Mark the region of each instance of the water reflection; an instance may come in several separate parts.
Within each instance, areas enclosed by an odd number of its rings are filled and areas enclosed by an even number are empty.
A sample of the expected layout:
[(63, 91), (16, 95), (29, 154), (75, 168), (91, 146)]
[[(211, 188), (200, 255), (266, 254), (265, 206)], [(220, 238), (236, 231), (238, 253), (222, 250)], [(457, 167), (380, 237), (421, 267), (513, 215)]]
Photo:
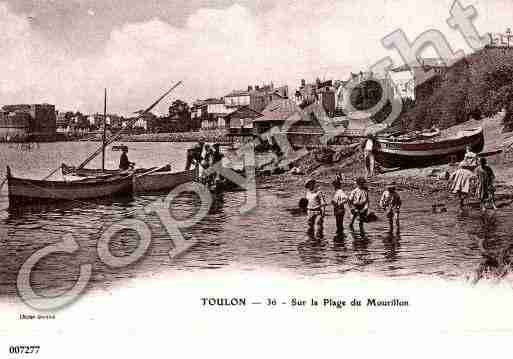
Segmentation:
[(297, 249), (300, 257), (303, 263), (307, 266), (314, 268), (322, 268), (322, 264), (326, 263), (327, 259), (327, 252), (326, 250), (328, 245), (327, 241), (315, 239), (307, 235), (306, 237), (306, 241), (299, 244)]
[[(414, 276), (423, 274), (453, 277), (481, 268), (493, 267), (490, 257), (497, 258), (497, 263), (508, 262), (513, 208), (506, 207), (495, 213), (482, 214), (474, 208), (460, 214), (452, 204), (445, 213), (433, 213), (429, 199), (417, 197), (406, 191), (401, 194), (404, 208), (401, 214), (401, 233), (394, 235), (387, 233), (387, 219), (366, 224), (365, 233), (347, 231), (344, 236), (335, 237), (336, 227), (333, 217), (326, 217), (323, 241), (313, 241), (305, 236), (307, 227), (305, 213), (298, 208), (298, 202), (302, 195), (293, 184), (266, 178), (259, 184), (258, 207), (249, 213), (241, 215), (240, 209), (246, 202), (246, 192), (230, 192), (217, 194), (207, 216), (190, 228), (178, 228), (184, 237), (198, 243), (180, 257), (171, 259), (169, 255), (173, 238), (155, 213), (147, 214), (144, 209), (156, 201), (163, 201), (165, 194), (156, 194), (120, 199), (113, 201), (103, 200), (79, 204), (63, 204), (26, 210), (21, 212), (7, 211), (0, 213), (0, 261), (2, 265), (0, 276), (0, 295), (16, 293), (15, 287), (17, 271), (25, 259), (38, 250), (61, 240), (64, 235), (72, 233), (81, 250), (72, 256), (52, 257), (38, 266), (35, 273), (36, 285), (46, 289), (50, 282), (55, 287), (65, 288), (74, 280), (78, 264), (92, 262), (94, 270), (93, 288), (107, 288), (117, 285), (127, 278), (151, 276), (159, 272), (172, 273), (185, 270), (213, 270), (235, 266), (254, 271), (270, 268), (286, 268), (305, 275), (332, 274), (336, 275), (352, 271), (377, 273), (393, 276)], [(141, 220), (151, 229), (152, 243), (144, 258), (129, 268), (115, 269), (109, 268), (99, 261), (96, 246), (103, 231), (109, 226), (127, 218)], [(193, 217), (200, 208), (199, 198), (184, 193), (169, 204), (173, 217), (179, 221)], [(132, 233), (121, 233), (113, 240), (112, 247), (116, 254), (127, 255), (139, 244)], [(159, 165), (165, 160), (157, 157), (161, 153), (181, 153), (178, 149), (174, 152), (163, 145), (144, 144), (145, 149), (157, 154), (154, 162), (145, 163), (142, 154), (138, 161), (148, 167)], [(4, 197), (0, 197), (2, 209), (7, 201)], [(48, 172), (45, 168), (40, 168), (41, 176)], [(37, 162), (32, 162), (26, 169), (33, 168)], [(371, 198), (379, 198), (378, 193), (373, 193)]]
[(383, 241), (384, 249), (384, 254), (383, 252), (384, 257), (388, 263), (392, 263), (398, 261), (398, 255), (401, 245), (400, 240), (401, 242), (400, 233), (395, 234), (388, 232), (384, 237)]

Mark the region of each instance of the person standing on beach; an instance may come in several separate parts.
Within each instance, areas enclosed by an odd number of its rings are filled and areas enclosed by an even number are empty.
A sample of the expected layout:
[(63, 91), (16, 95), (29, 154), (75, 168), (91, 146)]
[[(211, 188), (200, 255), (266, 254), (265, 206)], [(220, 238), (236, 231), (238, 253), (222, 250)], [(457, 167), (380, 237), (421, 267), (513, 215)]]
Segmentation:
[(394, 224), (398, 233), (400, 229), (399, 218), (400, 210), (402, 203), (401, 199), (395, 188), (395, 182), (392, 182), (387, 188), (384, 192), (381, 198), (380, 203), (381, 208), (383, 209), (389, 221), (389, 232), (393, 234)]
[(337, 176), (332, 183), (335, 190), (335, 193), (332, 202), (334, 209), (334, 214), (336, 222), (336, 226), (337, 230), (336, 235), (339, 236), (343, 235), (344, 230), (343, 226), (343, 222), (345, 213), (345, 206), (348, 202), (348, 198), (347, 194), (343, 191), (340, 176)]
[(374, 146), (375, 148), (374, 138), (372, 135), (368, 135), (366, 140), (364, 144), (364, 160), (366, 175), (367, 178), (375, 176), (374, 175), (375, 167)]
[(319, 191), (317, 183), (314, 179), (311, 179), (306, 182), (305, 187), (307, 190), (306, 194), (306, 198), (308, 202), (307, 208), (308, 222), (308, 235), (314, 238), (319, 240), (323, 238), (323, 224), (325, 213), (325, 208), (326, 204), (323, 193)]
[(369, 197), (368, 190), (366, 186), (366, 182), (364, 178), (359, 177), (356, 180), (357, 189), (356, 187), (349, 195), (349, 203), (351, 207), (352, 218), (350, 224), (351, 230), (354, 230), (354, 222), (358, 217), (360, 230), (363, 234), (364, 230), (364, 226), (363, 223), (367, 220), (367, 216), (369, 207)]
[(477, 168), (476, 173), (478, 181), (477, 192), (476, 194), (480, 201), (481, 210), (484, 212), (488, 204), (490, 204), (494, 210), (497, 209), (495, 202), (495, 189), (494, 185), (495, 177), (493, 170), (488, 166), (486, 158), (480, 158), (480, 166)]
[(465, 205), (465, 199), (472, 193), (474, 193), (475, 187), (475, 181), (476, 177), (474, 171), (478, 164), (478, 155), (472, 151), (470, 146), (467, 146), (464, 158), (459, 164), (458, 168), (449, 178), (450, 191), (458, 196), (460, 209), (464, 209)]

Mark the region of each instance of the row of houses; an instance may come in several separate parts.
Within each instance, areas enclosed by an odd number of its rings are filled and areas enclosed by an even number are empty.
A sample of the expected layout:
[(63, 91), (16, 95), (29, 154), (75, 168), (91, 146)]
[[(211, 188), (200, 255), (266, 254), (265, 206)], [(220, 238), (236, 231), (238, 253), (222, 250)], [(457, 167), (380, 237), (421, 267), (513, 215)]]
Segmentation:
[(21, 139), (25, 139), (29, 138), (35, 140), (46, 141), (50, 141), (54, 139), (56, 135), (56, 125), (55, 106), (50, 104), (19, 104), (17, 105), (5, 105), (0, 110), (0, 140)]

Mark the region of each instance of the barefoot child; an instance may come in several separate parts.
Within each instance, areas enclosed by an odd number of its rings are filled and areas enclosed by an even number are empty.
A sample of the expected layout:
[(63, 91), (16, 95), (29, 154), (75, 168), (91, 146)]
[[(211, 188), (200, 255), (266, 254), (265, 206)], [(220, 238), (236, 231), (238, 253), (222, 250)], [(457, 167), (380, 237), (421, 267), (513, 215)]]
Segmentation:
[(364, 230), (363, 224), (366, 220), (368, 212), (369, 204), (369, 199), (368, 190), (366, 186), (366, 182), (364, 178), (359, 177), (356, 180), (357, 189), (356, 187), (349, 195), (349, 203), (351, 207), (352, 217), (350, 227), (352, 230), (354, 227), (354, 223), (357, 217), (359, 220), (359, 227), (361, 232), (365, 231)]
[(394, 223), (398, 232), (400, 228), (399, 225), (399, 219), (400, 209), (402, 204), (401, 199), (399, 195), (396, 190), (394, 181), (387, 188), (384, 192), (381, 198), (380, 203), (381, 208), (384, 210), (387, 217), (389, 221), (389, 228), (390, 232), (393, 232), (394, 227)]
[(348, 201), (348, 197), (346, 193), (342, 189), (342, 185), (341, 180), (338, 175), (332, 183), (335, 190), (336, 191), (332, 200), (332, 203), (334, 207), (334, 214), (336, 221), (337, 232), (337, 236), (342, 235), (344, 230), (343, 227), (343, 223), (345, 212), (345, 206)]

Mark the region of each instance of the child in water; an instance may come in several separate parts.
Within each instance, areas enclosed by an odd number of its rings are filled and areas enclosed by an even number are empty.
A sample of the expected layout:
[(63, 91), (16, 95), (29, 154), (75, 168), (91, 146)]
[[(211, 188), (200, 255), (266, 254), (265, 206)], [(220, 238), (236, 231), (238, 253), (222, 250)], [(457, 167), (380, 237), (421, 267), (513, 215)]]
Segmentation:
[(332, 183), (335, 190), (335, 193), (333, 198), (332, 203), (334, 207), (334, 214), (336, 222), (337, 236), (342, 235), (344, 231), (343, 227), (343, 223), (345, 212), (345, 206), (348, 202), (348, 198), (347, 194), (343, 191), (340, 176), (337, 176)]
[(349, 203), (351, 207), (352, 219), (350, 225), (351, 230), (355, 229), (354, 228), (354, 223), (357, 217), (359, 220), (359, 226), (362, 233), (364, 232), (364, 228), (363, 223), (367, 220), (367, 216), (369, 207), (369, 197), (368, 190), (366, 186), (366, 182), (364, 178), (360, 177), (356, 179), (357, 188), (352, 191), (349, 196)]
[(400, 209), (402, 204), (401, 199), (395, 188), (395, 182), (392, 182), (387, 188), (384, 192), (381, 198), (380, 203), (381, 208), (383, 209), (389, 221), (389, 231), (393, 233), (394, 223), (398, 232), (400, 231), (399, 220)]
[(325, 212), (325, 207), (326, 205), (323, 194), (318, 189), (316, 181), (311, 179), (306, 182), (305, 186), (307, 190), (306, 194), (306, 198), (308, 201), (307, 209), (308, 221), (308, 234), (316, 239), (320, 239), (323, 238), (323, 224)]

